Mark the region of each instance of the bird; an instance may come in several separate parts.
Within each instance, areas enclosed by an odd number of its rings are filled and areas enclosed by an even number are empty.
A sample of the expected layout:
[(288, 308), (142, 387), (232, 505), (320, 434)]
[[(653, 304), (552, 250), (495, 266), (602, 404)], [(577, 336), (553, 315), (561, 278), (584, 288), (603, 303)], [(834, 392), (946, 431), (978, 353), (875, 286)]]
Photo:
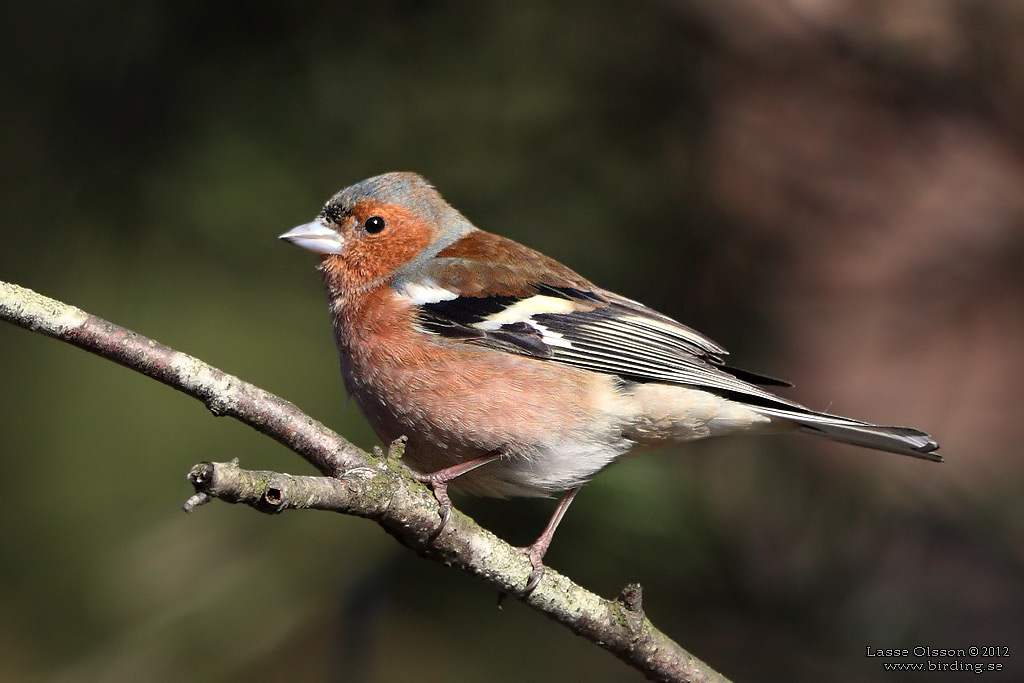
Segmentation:
[(417, 479), (430, 485), (439, 504), (440, 534), (453, 510), (448, 489), (488, 497), (562, 497), (541, 536), (523, 551), (533, 566), (522, 593), (532, 593), (544, 575), (543, 559), (557, 527), (580, 488), (597, 473), (621, 458), (654, 447), (731, 434), (801, 432), (843, 443), (939, 462), (938, 443), (922, 430), (878, 425), (809, 409), (769, 390), (791, 384), (726, 364), (724, 347), (697, 331), (638, 302), (595, 285), (560, 262), (508, 238), (479, 229), (451, 205), (424, 177), (412, 172), (393, 172), (368, 178), (334, 194), (315, 219), (281, 234), (279, 238), (318, 255), (345, 388), (384, 443), (407, 438), (403, 460)]

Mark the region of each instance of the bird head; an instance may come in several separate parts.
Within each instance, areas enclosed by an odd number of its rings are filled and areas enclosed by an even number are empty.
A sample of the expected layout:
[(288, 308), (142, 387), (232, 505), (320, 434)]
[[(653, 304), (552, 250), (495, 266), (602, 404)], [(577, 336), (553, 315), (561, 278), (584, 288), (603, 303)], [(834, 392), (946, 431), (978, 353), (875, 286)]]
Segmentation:
[(282, 239), (322, 256), (321, 268), (329, 291), (343, 297), (371, 289), (388, 281), (396, 274), (430, 258), (475, 229), (471, 223), (445, 201), (433, 186), (416, 173), (395, 172), (372, 177), (342, 190), (327, 202), (316, 219), (280, 235)]

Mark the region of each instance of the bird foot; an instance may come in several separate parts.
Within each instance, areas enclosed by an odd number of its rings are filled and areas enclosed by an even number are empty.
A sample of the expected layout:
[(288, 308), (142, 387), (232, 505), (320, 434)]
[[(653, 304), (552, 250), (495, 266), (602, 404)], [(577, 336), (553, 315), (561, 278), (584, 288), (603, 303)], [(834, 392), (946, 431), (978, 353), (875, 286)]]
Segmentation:
[(412, 473), (415, 479), (430, 486), (439, 505), (440, 525), (433, 535), (435, 539), (443, 532), (451, 519), (453, 506), (448, 493), (448, 484), (458, 477), (499, 458), (501, 454), (493, 453), (488, 453), (472, 459), (431, 473), (423, 474), (415, 472)]
[(525, 598), (531, 594), (539, 584), (545, 573), (545, 567), (543, 563), (543, 558), (549, 548), (555, 531), (565, 513), (579, 491), (579, 486), (567, 491), (557, 506), (547, 526), (539, 537), (531, 546), (519, 548), (529, 559), (533, 568), (520, 595)]
[(533, 568), (528, 578), (525, 586), (519, 594), (523, 598), (527, 597), (536, 589), (544, 575), (546, 568), (543, 562), (543, 556), (547, 548), (546, 544), (541, 548), (539, 542), (527, 547), (517, 547), (517, 549), (524, 553), (530, 561)]
[(451, 519), (453, 505), (447, 491), (449, 482), (454, 477), (447, 477), (443, 475), (450, 467), (434, 473), (426, 474), (413, 473), (414, 478), (418, 481), (428, 485), (432, 490), (439, 506), (438, 512), (440, 520), (439, 527), (432, 533), (432, 538), (437, 538), (444, 531)]

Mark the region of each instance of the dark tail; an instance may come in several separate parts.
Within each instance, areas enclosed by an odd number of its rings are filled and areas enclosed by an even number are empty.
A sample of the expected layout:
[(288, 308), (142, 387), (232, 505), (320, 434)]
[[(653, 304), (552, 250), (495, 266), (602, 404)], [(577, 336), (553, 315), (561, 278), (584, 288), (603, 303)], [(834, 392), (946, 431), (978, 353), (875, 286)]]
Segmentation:
[(823, 413), (756, 406), (748, 406), (752, 409), (769, 417), (782, 418), (798, 425), (801, 431), (835, 441), (883, 451), (891, 452), (936, 462), (943, 462), (942, 456), (935, 452), (940, 446), (927, 433), (907, 427), (881, 426)]

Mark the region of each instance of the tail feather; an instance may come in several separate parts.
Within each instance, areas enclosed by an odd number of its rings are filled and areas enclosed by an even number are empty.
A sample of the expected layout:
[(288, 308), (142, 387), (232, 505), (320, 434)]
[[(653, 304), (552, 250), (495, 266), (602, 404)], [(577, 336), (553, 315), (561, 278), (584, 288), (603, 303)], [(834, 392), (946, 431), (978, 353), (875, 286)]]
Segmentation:
[(943, 462), (943, 457), (935, 452), (940, 446), (926, 433), (913, 428), (894, 426), (881, 426), (837, 416), (809, 411), (788, 410), (779, 408), (749, 406), (754, 410), (769, 417), (780, 418), (796, 424), (803, 432), (835, 441), (883, 451), (891, 452), (936, 462)]

